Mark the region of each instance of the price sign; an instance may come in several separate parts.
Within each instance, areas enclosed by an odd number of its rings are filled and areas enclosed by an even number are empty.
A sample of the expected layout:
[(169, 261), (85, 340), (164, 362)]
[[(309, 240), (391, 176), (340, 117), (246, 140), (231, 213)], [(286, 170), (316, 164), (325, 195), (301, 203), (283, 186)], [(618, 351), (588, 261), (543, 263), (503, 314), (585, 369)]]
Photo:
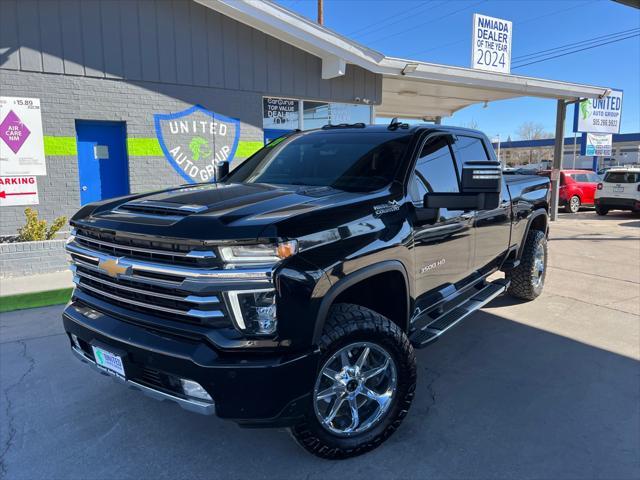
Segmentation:
[(511, 62), (512, 26), (512, 22), (505, 20), (474, 13), (473, 20), (472, 55), (471, 64), (471, 68), (482, 70), (509, 74)]

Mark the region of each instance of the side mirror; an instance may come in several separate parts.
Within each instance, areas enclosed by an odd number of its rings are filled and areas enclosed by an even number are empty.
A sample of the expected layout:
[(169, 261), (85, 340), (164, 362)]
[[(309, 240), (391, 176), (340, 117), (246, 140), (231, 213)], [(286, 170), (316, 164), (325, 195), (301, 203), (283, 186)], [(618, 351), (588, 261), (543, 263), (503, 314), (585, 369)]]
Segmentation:
[(462, 193), (493, 193), (500, 194), (502, 183), (502, 172), (500, 162), (479, 161), (481, 162), (467, 162), (463, 165), (462, 174)]
[(502, 174), (500, 162), (479, 161), (477, 162), (467, 162), (463, 165), (462, 174), (462, 191), (458, 193), (427, 193), (424, 197), (424, 208), (446, 208), (454, 210), (492, 210), (499, 206), (502, 181)]
[(229, 163), (226, 161), (216, 161), (215, 166), (215, 181), (218, 182), (228, 175), (229, 171)]

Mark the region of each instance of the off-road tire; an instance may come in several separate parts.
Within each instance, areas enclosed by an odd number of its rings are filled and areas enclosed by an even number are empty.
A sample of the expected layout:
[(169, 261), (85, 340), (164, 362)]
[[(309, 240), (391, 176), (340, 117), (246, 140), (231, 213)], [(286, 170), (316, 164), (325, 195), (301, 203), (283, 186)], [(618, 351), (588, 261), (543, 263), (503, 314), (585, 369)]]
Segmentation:
[(599, 206), (597, 205), (595, 208), (597, 215), (601, 216), (605, 216), (609, 213), (609, 209), (605, 207)]
[(337, 304), (332, 307), (319, 342), (321, 354), (319, 369), (331, 355), (350, 343), (361, 341), (374, 343), (385, 349), (392, 356), (397, 372), (397, 387), (392, 404), (379, 422), (369, 430), (349, 437), (342, 437), (331, 433), (322, 426), (316, 417), (312, 399), (310, 399), (305, 419), (290, 429), (292, 435), (299, 445), (316, 456), (327, 459), (343, 459), (360, 455), (372, 450), (382, 443), (395, 432), (408, 412), (415, 394), (416, 380), (416, 362), (415, 353), (409, 340), (401, 328), (380, 314), (361, 306), (350, 304)]
[[(525, 300), (532, 300), (538, 297), (542, 293), (547, 267), (547, 239), (544, 232), (537, 230), (532, 230), (528, 233), (519, 266), (506, 272), (506, 279), (510, 281), (508, 290), (508, 294), (514, 297)], [(536, 286), (534, 282), (535, 251), (541, 243), (544, 250), (544, 269), (542, 281), (540, 285)]]
[[(580, 198), (576, 195), (573, 195), (567, 202), (565, 206), (565, 212), (568, 213), (577, 214), (579, 211), (581, 204)], [(577, 203), (573, 203), (574, 198), (575, 200), (576, 198)], [(578, 206), (574, 209), (575, 204), (576, 205)]]

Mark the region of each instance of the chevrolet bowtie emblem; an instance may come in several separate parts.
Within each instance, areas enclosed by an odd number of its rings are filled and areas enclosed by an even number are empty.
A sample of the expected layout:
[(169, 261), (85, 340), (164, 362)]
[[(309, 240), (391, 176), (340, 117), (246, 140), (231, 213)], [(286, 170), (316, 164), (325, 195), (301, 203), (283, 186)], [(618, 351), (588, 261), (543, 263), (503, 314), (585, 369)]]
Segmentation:
[(131, 267), (126, 265), (119, 264), (120, 258), (115, 259), (103, 260), (99, 262), (99, 268), (111, 277), (115, 278), (120, 275), (131, 274)]

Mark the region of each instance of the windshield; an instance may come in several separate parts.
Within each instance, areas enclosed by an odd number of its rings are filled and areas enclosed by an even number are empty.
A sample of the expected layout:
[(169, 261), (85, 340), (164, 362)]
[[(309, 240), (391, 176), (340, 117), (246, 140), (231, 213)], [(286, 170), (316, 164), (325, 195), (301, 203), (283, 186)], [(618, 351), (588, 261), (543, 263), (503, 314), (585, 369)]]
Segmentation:
[(373, 191), (392, 183), (412, 134), (401, 135), (391, 132), (367, 132), (360, 130), (356, 132), (317, 131), (282, 139), (277, 139), (266, 146), (229, 174), (225, 181), (241, 183), (263, 183), (289, 185), (327, 186), (348, 191)]

